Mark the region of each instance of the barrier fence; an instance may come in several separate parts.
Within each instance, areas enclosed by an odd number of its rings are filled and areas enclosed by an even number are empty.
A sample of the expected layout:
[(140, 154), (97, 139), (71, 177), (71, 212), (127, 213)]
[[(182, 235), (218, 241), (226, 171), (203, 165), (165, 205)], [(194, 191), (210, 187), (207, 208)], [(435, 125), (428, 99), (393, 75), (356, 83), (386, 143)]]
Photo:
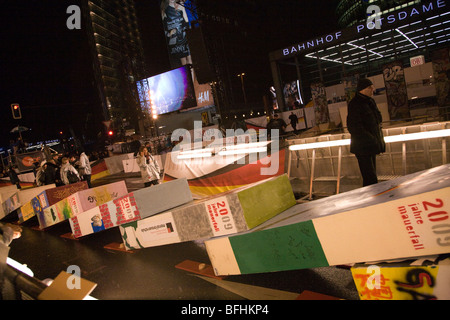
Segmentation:
[[(315, 192), (314, 183), (325, 182), (336, 184), (333, 193), (340, 193), (342, 189), (342, 179), (354, 180), (354, 186), (360, 186), (360, 178), (359, 167), (355, 156), (350, 153), (350, 133), (341, 133), (343, 134), (325, 135), (309, 138), (288, 140), (289, 149), (287, 171), (290, 177), (298, 178), (303, 181), (308, 181), (308, 198), (312, 199)], [(377, 158), (377, 166), (379, 181), (390, 180), (397, 177), (448, 163), (448, 156), (447, 144), (450, 138), (450, 121), (409, 126), (383, 129), (386, 145), (386, 152)]]

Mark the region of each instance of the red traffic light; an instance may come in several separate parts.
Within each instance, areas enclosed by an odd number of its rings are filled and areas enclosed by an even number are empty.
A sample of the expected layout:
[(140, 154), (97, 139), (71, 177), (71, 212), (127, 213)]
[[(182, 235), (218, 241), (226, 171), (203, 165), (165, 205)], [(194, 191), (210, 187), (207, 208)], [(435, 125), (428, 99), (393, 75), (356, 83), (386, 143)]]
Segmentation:
[(11, 104), (11, 108), (13, 119), (20, 119), (22, 118), (20, 106), (19, 104)]
[(115, 133), (111, 130), (109, 132), (108, 130), (108, 135), (111, 136)]

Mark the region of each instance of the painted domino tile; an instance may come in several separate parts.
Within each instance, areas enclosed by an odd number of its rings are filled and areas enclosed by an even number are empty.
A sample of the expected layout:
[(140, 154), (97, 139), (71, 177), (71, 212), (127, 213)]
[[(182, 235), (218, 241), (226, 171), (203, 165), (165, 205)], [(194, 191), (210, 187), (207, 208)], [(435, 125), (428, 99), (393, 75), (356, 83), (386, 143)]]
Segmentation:
[(130, 193), (126, 195), (114, 200), (93, 208), (71, 218), (70, 223), (73, 235), (76, 238), (111, 228), (122, 224), (131, 222), (140, 219), (140, 215), (133, 193)]
[(45, 190), (50, 189), (56, 186), (52, 184), (50, 185), (42, 186), (40, 187), (26, 188), (19, 190), (8, 198), (3, 201), (2, 206), (4, 216), (6, 216), (18, 209), (23, 205), (24, 205), (30, 201), (39, 194)]
[(160, 214), (119, 227), (126, 249), (136, 249), (173, 243), (210, 238), (245, 231), (257, 226), (296, 204), (295, 198), (287, 174), (274, 178), (270, 178), (255, 184), (226, 192), (222, 194), (188, 204)]
[(450, 300), (450, 294), (449, 288), (450, 278), (450, 258), (443, 255), (425, 257), (412, 261), (408, 261), (383, 263), (360, 264), (354, 265), (351, 270), (356, 289), (357, 289), (361, 300)]
[(78, 183), (62, 186), (52, 188), (45, 190), (40, 193), (35, 197), (22, 206), (18, 211), (19, 223), (22, 223), (28, 220), (37, 215), (43, 215), (43, 209), (48, 207), (60, 201), (74, 193), (78, 191), (84, 190), (88, 188), (87, 183), (83, 181)]
[(86, 181), (82, 181), (77, 183), (66, 185), (60, 186), (46, 190), (42, 192), (37, 196), (39, 199), (42, 208), (46, 208), (64, 199), (77, 192), (88, 189), (88, 185)]
[(47, 228), (51, 226), (71, 218), (83, 212), (79, 211), (88, 208), (94, 208), (99, 203), (110, 198), (118, 198), (128, 193), (127, 192), (126, 186), (124, 181), (110, 184), (94, 188), (79, 191), (50, 206), (43, 209), (38, 216), (39, 225), (41, 229)]
[[(266, 229), (239, 235), (205, 241), (208, 254), (217, 275), (242, 274), (267, 272), (319, 267), (368, 261), (383, 260), (446, 253), (450, 252), (449, 229), (446, 223), (450, 213), (450, 187), (444, 188), (352, 210), (321, 216), (305, 221), (309, 209), (314, 206), (314, 201), (306, 206), (298, 205), (289, 212), (290, 218), (295, 217), (302, 221), (286, 223), (284, 220), (279, 226), (273, 225)], [(329, 197), (327, 206), (333, 205), (333, 198)]]
[(30, 219), (35, 216), (36, 216), (36, 213), (40, 212), (41, 208), (40, 203), (38, 199), (38, 197), (34, 197), (33, 199), (22, 206), (18, 209), (18, 213), (19, 223), (22, 223)]
[(81, 213), (70, 219), (73, 235), (77, 237), (85, 236), (103, 230), (102, 227), (106, 229), (145, 218), (192, 201), (193, 199), (186, 179), (182, 178), (158, 185), (147, 188), (140, 189), (113, 201), (110, 201), (100, 206), (100, 214), (97, 210), (91, 209)]
[(127, 194), (128, 192), (125, 181), (120, 181), (80, 191), (73, 194), (69, 196), (69, 203), (73, 212), (73, 216), (83, 212)]

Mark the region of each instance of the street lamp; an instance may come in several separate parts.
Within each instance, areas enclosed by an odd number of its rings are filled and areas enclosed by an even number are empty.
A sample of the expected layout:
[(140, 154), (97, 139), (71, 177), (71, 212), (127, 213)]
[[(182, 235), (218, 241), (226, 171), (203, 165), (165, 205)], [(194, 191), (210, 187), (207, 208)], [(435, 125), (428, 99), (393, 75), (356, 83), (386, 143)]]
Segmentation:
[(155, 134), (157, 138), (158, 134), (158, 130), (157, 126), (156, 121), (158, 118), (158, 114), (156, 106), (154, 102), (153, 98), (155, 95), (155, 93), (151, 90), (150, 89), (148, 93), (149, 95), (150, 106), (150, 110), (152, 117), (153, 123), (155, 130)]
[(242, 89), (244, 98), (244, 102), (246, 106), (247, 105), (247, 101), (245, 89), (244, 83), (244, 79), (245, 73), (241, 73), (236, 76), (240, 77), (241, 81)]

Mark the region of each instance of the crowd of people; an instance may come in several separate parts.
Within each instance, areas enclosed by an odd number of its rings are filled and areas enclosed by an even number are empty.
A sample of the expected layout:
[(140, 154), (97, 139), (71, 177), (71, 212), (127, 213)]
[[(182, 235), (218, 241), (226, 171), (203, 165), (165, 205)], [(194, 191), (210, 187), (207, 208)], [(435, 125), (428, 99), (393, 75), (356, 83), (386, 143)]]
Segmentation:
[(40, 186), (51, 184), (55, 184), (57, 186), (67, 185), (81, 181), (86, 181), (90, 189), (92, 187), (91, 182), (91, 177), (92, 171), (89, 158), (83, 150), (69, 155), (62, 156), (56, 153), (50, 154), (46, 154), (46, 160), (41, 162), (35, 171), (35, 185)]
[[(35, 176), (34, 185), (39, 186), (54, 184), (58, 187), (82, 181), (86, 181), (89, 187), (92, 187), (91, 181), (92, 169), (90, 163), (109, 156), (109, 152), (105, 150), (100, 152), (94, 151), (88, 155), (83, 151), (67, 152), (63, 154), (52, 152), (44, 146), (43, 151), (43, 161), (34, 163), (33, 171)], [(162, 174), (162, 170), (150, 151), (154, 147), (150, 142), (142, 143), (138, 140), (130, 142), (128, 151), (133, 153), (139, 166), (143, 182), (145, 187), (158, 184)], [(21, 189), (21, 184), (18, 174), (17, 166), (11, 164), (1, 170), (0, 176), (5, 177), (9, 177), (11, 184), (16, 185), (17, 189)]]
[[(92, 169), (88, 155), (83, 151), (73, 153), (62, 155), (58, 153), (44, 153), (45, 160), (35, 163), (35, 166), (33, 170), (35, 177), (34, 185), (39, 186), (54, 184), (57, 186), (61, 186), (74, 183), (81, 181), (86, 181), (90, 189), (92, 187), (91, 180)], [(9, 177), (11, 184), (16, 185), (17, 189), (21, 189), (20, 179), (19, 178), (14, 165), (11, 164), (2, 170), (2, 177)], [(97, 159), (97, 155), (92, 155), (92, 158)]]

